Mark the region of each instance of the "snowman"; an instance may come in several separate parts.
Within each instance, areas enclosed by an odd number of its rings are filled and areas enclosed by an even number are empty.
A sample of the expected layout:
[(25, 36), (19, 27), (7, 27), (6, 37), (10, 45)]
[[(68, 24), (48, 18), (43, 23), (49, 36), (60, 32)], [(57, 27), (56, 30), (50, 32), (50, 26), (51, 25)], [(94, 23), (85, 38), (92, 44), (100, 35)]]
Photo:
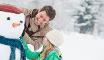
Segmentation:
[(23, 11), (19, 10), (20, 9), (14, 6), (8, 5), (0, 5), (0, 60), (25, 60), (25, 54), (24, 49), (21, 42), (19, 38), (21, 35), (24, 29), (25, 19), (25, 15), (21, 12)]

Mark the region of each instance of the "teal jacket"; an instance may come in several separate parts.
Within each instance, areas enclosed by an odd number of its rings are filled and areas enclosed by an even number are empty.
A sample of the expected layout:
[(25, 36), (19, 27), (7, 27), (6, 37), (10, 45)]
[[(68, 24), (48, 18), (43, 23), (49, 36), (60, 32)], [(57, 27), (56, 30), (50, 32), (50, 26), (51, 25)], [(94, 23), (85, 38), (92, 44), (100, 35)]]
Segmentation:
[(26, 58), (30, 59), (30, 60), (35, 58), (36, 60), (38, 58), (39, 54), (38, 52), (32, 52), (28, 47), (22, 36), (21, 35), (20, 39), (25, 50)]
[(60, 55), (57, 51), (53, 50), (49, 52), (45, 59), (46, 60), (61, 60), (61, 59)]
[[(51, 50), (47, 55), (44, 60), (61, 60), (61, 56), (58, 51), (54, 49), (55, 50)], [(42, 57), (38, 56), (40, 57), (36, 60), (42, 60)]]
[[(23, 38), (24, 37), (20, 37), (20, 39), (24, 47), (25, 51), (26, 57), (30, 60), (35, 58), (37, 60), (41, 60), (41, 57), (39, 57), (39, 53), (37, 52), (32, 52), (28, 47), (26, 43)], [(60, 54), (59, 54), (58, 50), (54, 49), (49, 52), (44, 60), (61, 60)]]

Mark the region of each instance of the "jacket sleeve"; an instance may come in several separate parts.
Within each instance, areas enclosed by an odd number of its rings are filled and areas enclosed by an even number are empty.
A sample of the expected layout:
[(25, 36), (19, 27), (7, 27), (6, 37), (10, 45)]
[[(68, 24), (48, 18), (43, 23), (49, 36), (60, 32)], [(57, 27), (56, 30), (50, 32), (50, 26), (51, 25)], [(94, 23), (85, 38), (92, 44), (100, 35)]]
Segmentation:
[(25, 32), (23, 37), (27, 44), (31, 42), (32, 41), (28, 34)]
[(35, 37), (33, 41), (25, 31), (25, 35), (23, 37), (27, 44), (30, 44), (34, 46), (34, 50), (35, 50), (39, 49), (42, 43), (42, 38), (37, 38), (39, 39), (35, 40)]
[(39, 54), (38, 52), (32, 52), (28, 47), (22, 36), (21, 35), (20, 39), (22, 43), (25, 50), (26, 57), (29, 59), (33, 59), (36, 58), (34, 59), (38, 58)]
[(32, 10), (30, 9), (22, 8), (22, 10), (25, 16), (26, 16), (32, 13)]

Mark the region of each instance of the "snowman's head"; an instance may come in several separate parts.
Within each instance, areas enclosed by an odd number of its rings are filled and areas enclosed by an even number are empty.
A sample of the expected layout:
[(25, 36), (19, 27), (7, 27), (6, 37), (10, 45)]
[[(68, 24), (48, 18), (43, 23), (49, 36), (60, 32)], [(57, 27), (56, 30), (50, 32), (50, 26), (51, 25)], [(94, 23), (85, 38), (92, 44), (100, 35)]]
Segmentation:
[(24, 29), (25, 17), (25, 15), (17, 8), (13, 6), (7, 5), (0, 5), (0, 35), (6, 37), (7, 38), (18, 39), (21, 35)]

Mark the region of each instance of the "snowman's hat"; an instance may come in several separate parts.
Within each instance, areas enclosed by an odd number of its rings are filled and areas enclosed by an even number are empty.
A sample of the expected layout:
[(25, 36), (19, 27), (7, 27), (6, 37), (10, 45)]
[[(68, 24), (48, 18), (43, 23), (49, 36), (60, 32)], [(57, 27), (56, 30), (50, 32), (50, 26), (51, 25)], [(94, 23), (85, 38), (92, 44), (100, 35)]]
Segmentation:
[(9, 12), (19, 14), (23, 12), (18, 8), (14, 6), (7, 4), (0, 4), (0, 11)]

